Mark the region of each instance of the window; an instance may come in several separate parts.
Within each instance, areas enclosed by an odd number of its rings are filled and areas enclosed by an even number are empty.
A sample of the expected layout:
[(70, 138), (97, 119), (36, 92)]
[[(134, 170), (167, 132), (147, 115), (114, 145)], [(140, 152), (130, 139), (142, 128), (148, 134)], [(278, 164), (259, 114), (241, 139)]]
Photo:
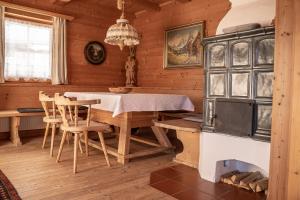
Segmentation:
[(51, 71), (52, 49), (52, 29), (53, 29), (51, 25), (44, 24), (23, 20), (16, 19), (5, 17), (5, 59), (4, 76), (5, 80), (12, 81), (46, 81), (51, 79)]

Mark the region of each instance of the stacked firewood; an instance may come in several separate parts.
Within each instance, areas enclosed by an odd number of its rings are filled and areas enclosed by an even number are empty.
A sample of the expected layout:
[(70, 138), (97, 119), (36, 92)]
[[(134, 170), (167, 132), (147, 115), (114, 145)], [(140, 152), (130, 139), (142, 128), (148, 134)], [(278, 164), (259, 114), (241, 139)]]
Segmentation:
[(268, 178), (264, 177), (259, 171), (253, 172), (240, 172), (236, 170), (237, 171), (232, 171), (221, 176), (221, 182), (243, 188), (247, 190), (251, 190), (254, 192), (260, 192), (264, 191), (266, 192), (268, 188)]

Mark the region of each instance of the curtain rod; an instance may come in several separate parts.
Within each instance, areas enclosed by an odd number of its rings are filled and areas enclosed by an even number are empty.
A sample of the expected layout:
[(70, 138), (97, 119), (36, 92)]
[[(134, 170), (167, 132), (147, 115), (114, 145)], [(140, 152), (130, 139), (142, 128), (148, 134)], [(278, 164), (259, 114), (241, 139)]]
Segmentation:
[(2, 1), (0, 1), (0, 6), (1, 6), (13, 9), (24, 11), (37, 14), (53, 17), (58, 17), (63, 18), (67, 20), (71, 21), (75, 18), (72, 16), (66, 15), (49, 11), (42, 10), (34, 8), (23, 6), (17, 5), (15, 4)]

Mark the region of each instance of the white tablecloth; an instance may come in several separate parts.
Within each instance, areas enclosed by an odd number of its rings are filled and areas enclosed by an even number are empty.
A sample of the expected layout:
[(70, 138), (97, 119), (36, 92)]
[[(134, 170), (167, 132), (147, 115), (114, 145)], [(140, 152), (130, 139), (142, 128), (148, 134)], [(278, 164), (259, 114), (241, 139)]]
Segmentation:
[(183, 95), (165, 94), (146, 94), (138, 93), (120, 94), (105, 92), (66, 92), (65, 95), (67, 97), (77, 97), (78, 100), (85, 100), (100, 99), (102, 104), (97, 104), (92, 106), (92, 108), (113, 112), (113, 117), (125, 112), (142, 111), (170, 111), (179, 110), (194, 111), (194, 106), (189, 97)]

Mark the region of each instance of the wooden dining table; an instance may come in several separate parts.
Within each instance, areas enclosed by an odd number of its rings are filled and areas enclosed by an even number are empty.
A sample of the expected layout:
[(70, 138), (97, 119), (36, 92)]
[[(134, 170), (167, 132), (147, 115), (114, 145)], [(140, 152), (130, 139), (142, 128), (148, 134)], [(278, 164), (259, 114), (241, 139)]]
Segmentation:
[[(74, 97), (80, 100), (100, 99), (101, 103), (92, 106), (92, 113), (91, 111), (92, 120), (109, 124), (115, 127), (118, 133), (118, 145), (117, 149), (110, 146), (106, 147), (109, 154), (117, 157), (118, 162), (124, 164), (133, 158), (154, 154), (168, 150), (172, 148), (172, 146), (165, 132), (153, 126), (153, 120), (158, 120), (158, 111), (177, 111), (179, 110), (194, 111), (194, 106), (189, 97), (183, 95), (165, 94), (149, 94), (135, 93), (123, 94), (104, 92), (67, 92), (63, 95), (67, 97)], [(131, 128), (140, 128), (142, 127), (151, 127), (158, 142), (136, 136), (131, 135)], [(130, 152), (130, 141), (134, 141), (148, 145), (151, 148), (149, 148), (135, 152)], [(94, 141), (89, 139), (89, 146), (102, 150), (101, 147)]]

